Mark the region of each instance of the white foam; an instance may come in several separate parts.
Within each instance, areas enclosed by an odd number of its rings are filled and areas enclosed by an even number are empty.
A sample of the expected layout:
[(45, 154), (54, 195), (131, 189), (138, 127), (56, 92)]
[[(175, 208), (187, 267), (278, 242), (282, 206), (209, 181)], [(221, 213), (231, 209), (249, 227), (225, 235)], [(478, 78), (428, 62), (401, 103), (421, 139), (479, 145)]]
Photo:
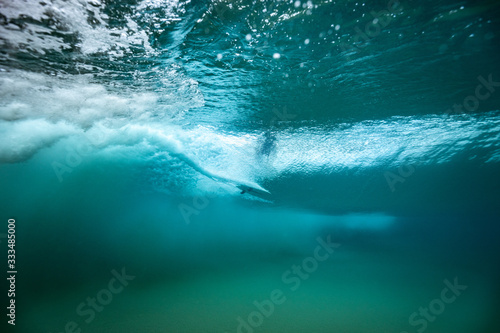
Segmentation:
[(79, 129), (65, 122), (52, 123), (42, 119), (31, 119), (27, 120), (14, 122), (0, 121), (0, 135), (2, 139), (0, 142), (0, 162), (6, 162), (11, 163), (23, 161), (29, 158), (39, 150), (52, 144), (63, 137), (74, 134), (79, 133)]
[[(500, 124), (497, 115), (402, 117), (333, 126), (309, 124), (297, 129), (286, 129), (275, 132), (276, 152), (260, 157), (261, 133), (225, 132), (214, 126), (179, 127), (172, 124), (172, 119), (189, 108), (203, 105), (203, 99), (195, 81), (184, 77), (174, 68), (164, 72), (160, 79), (142, 82), (137, 88), (106, 85), (87, 75), (70, 76), (12, 71), (0, 72), (0, 162), (17, 162), (27, 159), (41, 149), (69, 136), (78, 136), (72, 143), (87, 139), (98, 151), (120, 146), (153, 159), (163, 155), (182, 161), (196, 172), (196, 180), (207, 179), (253, 184), (259, 183), (264, 178), (289, 173), (335, 172), (347, 168), (361, 168), (381, 165), (398, 167), (407, 161), (421, 161), (423, 157), (430, 163), (443, 163), (473, 144), (475, 148), (488, 148), (487, 162), (498, 161)], [(152, 89), (146, 84), (152, 81), (157, 85)]]
[[(167, 87), (159, 85), (155, 92), (145, 89), (140, 91), (125, 87), (118, 89), (111, 89), (92, 80), (92, 76), (56, 76), (20, 71), (0, 72), (0, 120), (16, 120), (34, 118), (42, 118), (54, 121), (64, 120), (84, 128), (90, 127), (97, 121), (108, 118), (123, 119), (147, 122), (150, 118), (161, 119), (169, 119), (190, 108), (203, 105), (203, 98), (198, 89), (196, 81), (184, 78), (175, 72), (168, 73), (162, 78)], [(184, 93), (169, 96), (165, 90), (171, 90), (170, 85), (177, 85), (179, 89), (185, 86)]]
[[(107, 145), (116, 145), (122, 139), (124, 145), (131, 145), (148, 138), (158, 146), (169, 152), (168, 142), (158, 142), (164, 136), (150, 135), (143, 130), (133, 130), (135, 125), (144, 127), (146, 123), (161, 126), (168, 131), (172, 120), (191, 108), (202, 106), (204, 101), (196, 81), (186, 77), (172, 68), (161, 73), (155, 74), (156, 78), (143, 81), (139, 78), (134, 86), (121, 86), (119, 81), (112, 84), (98, 81), (91, 75), (52, 75), (16, 70), (0, 71), (0, 114), (2, 143), (0, 147), (1, 162), (15, 162), (29, 158), (38, 150), (64, 137), (73, 135), (104, 136), (104, 139), (96, 143), (96, 147), (103, 148)], [(148, 85), (154, 80), (154, 88)]]
[[(337, 172), (348, 169), (357, 169), (373, 167), (396, 168), (408, 164), (435, 164), (444, 163), (467, 150), (471, 146), (488, 148), (492, 143), (490, 137), (497, 137), (500, 127), (500, 123), (495, 115), (484, 115), (463, 117), (429, 116), (423, 118), (397, 117), (382, 121), (368, 121), (337, 127), (328, 126), (318, 127), (304, 127), (276, 132), (276, 152), (267, 157), (259, 155), (261, 140), (259, 133), (244, 133), (222, 132), (216, 128), (200, 126), (189, 129), (153, 126), (128, 126), (122, 129), (123, 137), (136, 138), (130, 144), (142, 138), (150, 144), (159, 152), (165, 152), (183, 161), (198, 173), (198, 179), (208, 178), (217, 181), (225, 181), (244, 184), (245, 182), (256, 188), (263, 179), (277, 176), (287, 173), (299, 173), (303, 174)], [(485, 161), (490, 162), (499, 156), (500, 146), (496, 144), (497, 149), (488, 149)], [(197, 182), (209, 189), (210, 184), (206, 182)]]
[[(157, 1), (147, 0), (139, 3), (135, 15), (125, 15), (126, 24), (122, 26), (111, 26), (107, 23), (109, 18), (104, 12), (105, 4), (97, 0), (48, 0), (42, 1), (32, 0), (1, 2), (0, 7), (0, 13), (6, 17), (9, 23), (5, 25), (0, 25), (0, 46), (7, 46), (43, 54), (49, 51), (59, 51), (76, 47), (85, 55), (97, 53), (107, 53), (111, 58), (123, 56), (136, 46), (142, 48), (149, 53), (155, 53), (149, 42), (148, 33), (140, 28), (135, 19), (140, 19), (149, 9), (162, 8), (161, 15), (147, 14), (147, 19), (156, 19), (165, 25), (179, 20), (178, 14), (185, 4), (180, 5), (178, 0), (165, 0)], [(74, 46), (69, 43), (61, 35), (76, 37), (78, 41)], [(23, 21), (22, 29), (12, 22), (17, 20)], [(27, 22), (22, 18), (28, 18), (33, 19)], [(43, 22), (52, 22), (49, 27)]]
[(490, 141), (489, 136), (496, 137), (500, 129), (500, 122), (496, 115), (444, 116), (430, 116), (421, 118), (405, 117), (396, 117), (383, 121), (365, 121), (348, 126), (334, 127), (302, 127), (300, 131), (288, 130), (281, 132), (278, 136), (279, 149), (273, 164), (278, 173), (287, 172), (335, 172), (347, 168), (362, 168), (383, 165), (387, 167), (398, 167), (407, 163), (445, 163), (457, 154), (463, 152), (466, 145), (485, 146)]

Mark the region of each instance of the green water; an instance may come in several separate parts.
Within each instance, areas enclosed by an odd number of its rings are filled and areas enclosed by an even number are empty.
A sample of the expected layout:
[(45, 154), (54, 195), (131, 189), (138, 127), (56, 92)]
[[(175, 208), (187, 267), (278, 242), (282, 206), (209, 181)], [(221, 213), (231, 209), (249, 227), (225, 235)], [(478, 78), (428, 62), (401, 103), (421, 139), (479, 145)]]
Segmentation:
[(499, 278), (500, 127), (499, 4), (495, 1), (368, 1), (175, 1), (171, 0), (137, 1), (52, 0), (0, 2), (0, 195), (0, 250), (8, 255), (8, 219), (15, 219), (16, 301), (15, 326), (8, 323), (9, 285), (4, 277), (2, 332), (67, 332), (278, 333), (282, 332), (353, 333), (498, 333), (500, 293)]

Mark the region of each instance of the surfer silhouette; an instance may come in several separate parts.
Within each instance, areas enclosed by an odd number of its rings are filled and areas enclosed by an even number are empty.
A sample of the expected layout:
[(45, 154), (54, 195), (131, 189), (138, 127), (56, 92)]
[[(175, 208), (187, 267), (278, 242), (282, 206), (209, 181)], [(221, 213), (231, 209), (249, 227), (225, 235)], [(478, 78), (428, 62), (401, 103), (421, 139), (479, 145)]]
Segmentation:
[(276, 147), (276, 138), (274, 134), (270, 131), (268, 131), (264, 133), (263, 137), (263, 141), (258, 150), (258, 154), (261, 156), (267, 156), (267, 157), (275, 151)]
[[(256, 157), (260, 163), (263, 157), (269, 159), (270, 155), (274, 154), (277, 146), (276, 141), (277, 141), (276, 137), (272, 131), (268, 130), (262, 136), (259, 144), (256, 150)], [(248, 186), (240, 185), (239, 187), (241, 190), (240, 194), (249, 193), (255, 195), (264, 192)], [(268, 193), (270, 192), (264, 191)]]
[(250, 188), (246, 189), (243, 189), (240, 194), (243, 194), (247, 192), (252, 192), (252, 189)]

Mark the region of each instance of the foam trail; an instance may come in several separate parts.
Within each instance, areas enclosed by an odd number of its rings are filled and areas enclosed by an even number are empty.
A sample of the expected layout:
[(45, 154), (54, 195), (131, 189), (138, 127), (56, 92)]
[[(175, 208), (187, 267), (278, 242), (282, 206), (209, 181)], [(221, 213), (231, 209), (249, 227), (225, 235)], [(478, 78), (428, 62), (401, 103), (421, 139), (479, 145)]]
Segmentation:
[(226, 177), (219, 175), (208, 170), (203, 168), (200, 164), (194, 161), (194, 159), (183, 153), (178, 153), (173, 155), (180, 159), (192, 168), (205, 176), (214, 180), (215, 181), (219, 181), (231, 184), (237, 187), (243, 191), (251, 193), (254, 192), (261, 192), (265, 193), (270, 194), (270, 192), (256, 183), (242, 180), (236, 180)]
[(120, 131), (116, 132), (116, 136), (109, 138), (107, 144), (124, 144), (133, 145), (139, 143), (144, 140), (172, 156), (176, 157), (197, 172), (215, 181), (230, 184), (246, 192), (264, 194), (270, 194), (270, 192), (254, 182), (222, 176), (203, 167), (197, 162), (195, 157), (185, 152), (187, 151), (180, 140), (171, 134), (166, 134), (161, 130), (141, 125), (127, 125)]
[(0, 163), (14, 163), (24, 161), (33, 156), (36, 152), (45, 147), (48, 147), (67, 135), (75, 134), (79, 132), (77, 128), (65, 122), (61, 121), (57, 123), (51, 123), (41, 119), (31, 119), (17, 122), (0, 121), (0, 136), (3, 138), (0, 142)]

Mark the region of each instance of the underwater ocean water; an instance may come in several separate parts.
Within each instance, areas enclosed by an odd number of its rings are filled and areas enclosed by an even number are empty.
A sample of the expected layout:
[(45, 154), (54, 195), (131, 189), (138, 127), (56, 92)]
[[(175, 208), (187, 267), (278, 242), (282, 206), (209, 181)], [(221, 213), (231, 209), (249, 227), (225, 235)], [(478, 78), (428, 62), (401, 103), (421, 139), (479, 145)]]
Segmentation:
[(500, 9), (499, 1), (405, 0), (185, 0), (0, 0), (0, 243), (3, 271), (2, 332), (45, 333), (115, 332), (232, 333), (333, 333), (497, 333), (500, 328)]

